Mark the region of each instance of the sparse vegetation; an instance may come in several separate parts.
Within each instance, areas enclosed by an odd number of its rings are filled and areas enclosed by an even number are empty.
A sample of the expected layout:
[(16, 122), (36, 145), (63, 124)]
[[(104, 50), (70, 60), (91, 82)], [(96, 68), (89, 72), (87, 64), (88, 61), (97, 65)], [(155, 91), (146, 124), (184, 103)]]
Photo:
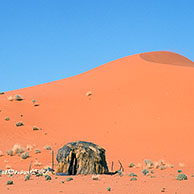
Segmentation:
[(150, 172), (146, 169), (143, 169), (142, 172), (145, 176), (146, 175)]
[(111, 191), (111, 187), (109, 187), (108, 186), (107, 191)]
[(130, 168), (136, 167), (135, 166), (135, 164), (134, 163), (131, 163), (127, 166)]
[(86, 91), (86, 96), (91, 96), (92, 94), (91, 90), (90, 92), (89, 90), (87, 93)]
[(164, 165), (162, 166), (160, 166), (160, 170), (162, 170), (166, 169), (166, 166)]
[(22, 152), (23, 154), (25, 150), (24, 149), (21, 145), (17, 144), (15, 144), (12, 149), (14, 156), (15, 154), (20, 155)]
[(45, 145), (44, 148), (46, 150), (52, 150), (52, 147), (48, 145)]
[(99, 175), (93, 175), (92, 178), (94, 180), (99, 180)]
[(4, 92), (0, 92), (0, 95), (6, 94)]
[(41, 153), (42, 152), (38, 149), (35, 149), (35, 154)]
[(11, 119), (9, 117), (5, 117), (5, 120), (8, 121)]
[(133, 177), (129, 180), (132, 181), (136, 181), (137, 179), (138, 178)]
[(34, 104), (35, 107), (40, 105), (38, 104)]
[(13, 101), (13, 97), (11, 96), (9, 96), (8, 99), (9, 101)]
[(162, 188), (161, 192), (165, 192), (165, 188)]
[(45, 180), (51, 180), (52, 179), (51, 176), (47, 175), (45, 175)]
[(176, 176), (176, 180), (187, 180), (188, 179), (186, 175), (184, 174), (179, 174)]
[(137, 177), (137, 176), (135, 173), (131, 173), (127, 176), (133, 177)]
[(16, 123), (16, 127), (19, 127), (24, 125), (22, 121)]
[(0, 157), (3, 156), (3, 152), (1, 150), (0, 153)]
[(180, 173), (183, 171), (179, 169), (178, 168), (177, 172)]
[(29, 158), (29, 153), (27, 151), (25, 154), (24, 152), (21, 156), (22, 159), (26, 159)]
[(74, 179), (71, 177), (69, 178), (67, 178), (66, 181), (72, 181)]
[(14, 155), (13, 150), (7, 150), (6, 153), (7, 155), (12, 156)]
[(33, 146), (29, 144), (26, 146), (26, 150), (31, 151), (33, 148)]
[(151, 161), (152, 160), (144, 159), (144, 162), (149, 170), (151, 168), (153, 167), (153, 162)]
[(17, 94), (15, 96), (15, 100), (18, 101), (22, 101), (23, 99), (23, 97)]
[(12, 185), (13, 183), (13, 181), (12, 180), (8, 180), (7, 183), (7, 185)]
[(37, 102), (36, 101), (34, 98), (32, 101), (33, 104)]
[(41, 129), (35, 126), (33, 126), (33, 130), (39, 130)]
[(25, 176), (25, 181), (30, 180), (31, 174), (27, 174), (29, 175)]

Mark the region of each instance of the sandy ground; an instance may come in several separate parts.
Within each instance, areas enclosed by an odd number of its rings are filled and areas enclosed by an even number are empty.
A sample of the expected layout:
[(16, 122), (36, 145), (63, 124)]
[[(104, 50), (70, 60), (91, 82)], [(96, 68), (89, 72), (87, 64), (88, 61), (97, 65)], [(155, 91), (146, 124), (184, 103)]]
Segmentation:
[[(55, 179), (48, 183), (41, 178), (27, 182), (23, 182), (23, 177), (14, 176), (14, 185), (8, 187), (4, 176), (0, 178), (2, 193), (8, 192), (19, 193), (25, 192), (32, 193), (53, 193), (61, 191), (68, 193), (104, 193), (109, 184), (113, 188), (111, 192), (120, 193), (160, 193), (162, 187), (167, 187), (166, 192), (173, 193), (192, 193), (192, 177), (183, 182), (175, 181), (176, 171), (180, 163), (184, 164), (184, 170), (190, 177), (194, 168), (193, 144), (194, 126), (194, 63), (188, 59), (175, 53), (167, 52), (150, 52), (126, 57), (110, 62), (82, 74), (69, 78), (41, 85), (8, 92), (0, 96), (0, 150), (4, 153), (0, 158), (0, 170), (8, 167), (19, 170), (27, 170), (31, 161), (33, 161), (33, 168), (40, 168), (51, 165), (51, 155), (49, 150), (44, 150), (44, 145), (50, 145), (56, 154), (57, 150), (66, 143), (78, 140), (90, 141), (100, 145), (106, 149), (106, 155), (109, 166), (114, 161), (115, 169), (119, 167), (118, 160), (122, 162), (125, 170), (130, 162), (141, 163), (145, 158), (157, 161), (162, 159), (176, 167), (171, 173), (171, 169), (164, 170), (165, 176), (161, 170), (156, 178), (144, 177), (139, 177), (136, 182), (130, 182), (128, 177), (110, 177), (102, 176), (98, 182), (91, 180), (90, 176), (82, 177), (75, 177), (74, 181), (63, 184), (59, 183), (61, 178)], [(30, 157), (24, 160), (17, 155), (8, 157), (5, 152), (11, 149), (15, 144), (19, 144), (25, 148), (28, 144), (34, 147), (29, 151)], [(8, 96), (22, 95), (24, 101), (9, 101)], [(25, 126), (18, 127), (14, 126), (18, 121), (22, 121)], [(35, 158), (41, 163), (40, 167), (34, 166)], [(34, 154), (34, 149), (40, 149), (41, 154)], [(42, 129), (37, 131), (32, 130), (34, 125)], [(37, 107), (31, 102), (36, 98)], [(5, 117), (9, 117), (10, 121), (5, 121)], [(92, 95), (85, 95), (90, 91)]]

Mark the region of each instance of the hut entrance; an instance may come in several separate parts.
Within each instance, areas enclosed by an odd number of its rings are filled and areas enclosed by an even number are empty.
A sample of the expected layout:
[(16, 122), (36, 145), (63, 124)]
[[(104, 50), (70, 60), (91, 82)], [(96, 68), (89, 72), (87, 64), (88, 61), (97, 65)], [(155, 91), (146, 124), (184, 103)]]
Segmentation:
[(77, 161), (76, 154), (72, 152), (71, 156), (71, 160), (69, 165), (68, 174), (71, 175), (76, 175), (77, 173)]

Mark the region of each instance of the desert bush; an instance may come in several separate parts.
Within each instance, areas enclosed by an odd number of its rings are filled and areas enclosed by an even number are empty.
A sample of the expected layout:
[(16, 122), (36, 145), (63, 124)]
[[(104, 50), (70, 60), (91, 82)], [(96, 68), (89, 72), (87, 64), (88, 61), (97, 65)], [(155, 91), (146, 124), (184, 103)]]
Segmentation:
[(164, 164), (163, 166), (160, 166), (160, 170), (163, 170), (167, 168)]
[(179, 169), (178, 168), (177, 172), (180, 173), (183, 171)]
[(99, 180), (99, 175), (92, 175), (92, 180)]
[(184, 174), (179, 174), (176, 176), (176, 180), (187, 180), (188, 179), (186, 175)]
[(24, 152), (21, 156), (22, 159), (26, 159), (29, 158), (29, 153), (27, 151), (25, 154)]
[(29, 144), (26, 146), (26, 150), (31, 151), (33, 148), (33, 146)]
[(1, 150), (0, 153), (0, 157), (3, 156), (3, 152)]
[(5, 120), (8, 121), (11, 119), (9, 117), (5, 117)]
[(16, 101), (22, 101), (23, 100), (22, 96), (21, 96), (17, 94), (16, 94), (14, 98)]
[(12, 156), (14, 155), (13, 150), (7, 150), (6, 153), (7, 155)]
[(111, 187), (109, 187), (108, 186), (107, 191), (111, 191)]
[(92, 94), (91, 90), (90, 92), (89, 90), (87, 93), (86, 91), (86, 96), (91, 96)]
[(9, 96), (8, 99), (9, 101), (13, 101), (13, 97), (11, 96)]
[(74, 179), (71, 177), (69, 178), (67, 178), (66, 181), (70, 181)]
[(134, 163), (131, 163), (127, 166), (130, 168), (136, 167), (135, 166), (135, 164)]
[(36, 103), (36, 100), (34, 99), (33, 98), (32, 103)]
[(44, 148), (46, 150), (51, 150), (53, 148), (51, 146), (47, 145), (45, 145)]
[(42, 152), (38, 149), (35, 149), (35, 154), (41, 153)]
[(0, 95), (6, 94), (4, 92), (0, 92)]
[(19, 154), (24, 153), (25, 150), (24, 149), (21, 145), (17, 144), (15, 144), (12, 149), (14, 156), (16, 154), (21, 155)]
[(138, 178), (133, 177), (129, 180), (132, 181), (136, 181), (137, 179)]
[(45, 180), (51, 180), (51, 176), (47, 175), (45, 175)]
[(25, 176), (25, 181), (30, 180), (31, 174), (27, 174), (29, 175)]
[(16, 123), (16, 127), (23, 126), (24, 125), (22, 121)]
[(34, 164), (34, 166), (40, 166), (43, 165), (39, 162), (38, 161), (36, 157)]
[(143, 169), (142, 172), (145, 176), (146, 175), (150, 172), (146, 169)]
[(13, 183), (13, 181), (12, 180), (8, 180), (7, 183), (7, 185), (12, 185)]
[(35, 126), (33, 126), (33, 130), (39, 130), (41, 129)]
[(135, 173), (131, 173), (127, 176), (133, 177), (137, 177), (137, 176)]
[(149, 169), (153, 167), (153, 162), (151, 160), (145, 159), (144, 158), (144, 162), (146, 165), (148, 169), (149, 167)]

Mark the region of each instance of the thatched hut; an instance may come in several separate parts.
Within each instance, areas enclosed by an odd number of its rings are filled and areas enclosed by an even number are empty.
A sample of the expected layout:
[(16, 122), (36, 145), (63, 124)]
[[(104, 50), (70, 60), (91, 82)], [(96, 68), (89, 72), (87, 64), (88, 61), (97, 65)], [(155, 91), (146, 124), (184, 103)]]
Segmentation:
[(56, 157), (58, 164), (56, 171), (58, 173), (66, 173), (67, 175), (86, 174), (103, 174), (108, 173), (108, 168), (105, 156), (105, 149), (95, 144), (88, 142), (82, 141), (78, 141), (76, 142), (68, 143), (58, 150), (57, 157)]

